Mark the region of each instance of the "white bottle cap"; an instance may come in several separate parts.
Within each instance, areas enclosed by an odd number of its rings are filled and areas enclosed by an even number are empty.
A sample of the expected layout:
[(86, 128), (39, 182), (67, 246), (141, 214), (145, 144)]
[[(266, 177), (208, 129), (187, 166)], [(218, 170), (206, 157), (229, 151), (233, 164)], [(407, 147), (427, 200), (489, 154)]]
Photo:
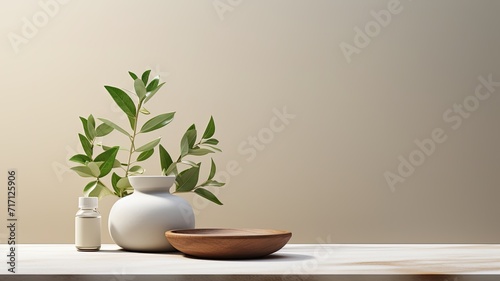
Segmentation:
[(79, 197), (79, 208), (84, 209), (93, 209), (98, 207), (98, 198), (96, 197)]

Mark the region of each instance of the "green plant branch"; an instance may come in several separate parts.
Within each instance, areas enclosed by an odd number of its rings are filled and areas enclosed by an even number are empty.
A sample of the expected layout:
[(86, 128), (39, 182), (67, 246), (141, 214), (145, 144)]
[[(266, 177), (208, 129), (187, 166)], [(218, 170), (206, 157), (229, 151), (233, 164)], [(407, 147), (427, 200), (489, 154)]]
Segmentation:
[[(141, 114), (149, 115), (151, 113), (143, 107), (165, 83), (160, 84), (158, 75), (148, 85), (149, 71), (145, 71), (140, 80), (135, 73), (128, 72), (134, 81), (135, 92), (111, 86), (104, 86), (111, 97), (127, 116), (130, 124), (129, 130), (124, 128), (111, 121), (103, 118), (95, 118), (91, 115), (87, 118), (80, 117), (84, 130), (83, 134), (78, 134), (80, 142), (85, 153), (72, 156), (70, 160), (80, 165), (70, 168), (81, 176), (94, 179), (85, 186), (84, 191), (91, 196), (102, 197), (113, 194), (119, 197), (125, 197), (133, 192), (133, 188), (128, 180), (129, 176), (143, 173), (144, 169), (137, 163), (147, 160), (154, 152), (154, 148), (159, 144), (161, 137), (136, 148), (136, 139), (139, 134), (146, 133), (162, 128), (173, 120), (175, 112), (165, 113), (151, 118), (140, 127), (139, 118)], [(200, 184), (198, 182), (201, 163), (196, 163), (186, 159), (186, 156), (201, 156), (221, 150), (215, 147), (218, 143), (218, 139), (211, 139), (215, 132), (215, 124), (212, 116), (201, 138), (196, 142), (196, 128), (194, 124), (188, 128), (188, 130), (181, 140), (181, 152), (176, 161), (172, 161), (170, 154), (160, 144), (160, 164), (164, 175), (171, 174), (176, 175), (176, 190), (172, 193), (193, 192), (217, 204), (222, 205), (215, 195), (203, 187), (219, 187), (225, 184), (212, 180), (216, 170), (213, 158), (209, 178)], [(103, 144), (97, 137), (103, 137), (113, 131), (117, 131), (125, 135), (130, 142), (130, 149), (115, 146), (111, 147)], [(105, 185), (102, 180), (114, 169), (118, 170), (111, 175), (111, 184)], [(104, 150), (99, 155), (95, 155), (97, 146)], [(122, 156), (126, 162), (121, 162), (117, 157), (118, 151)], [(177, 167), (180, 163), (191, 167), (185, 169)], [(137, 159), (132, 156), (140, 152)], [(96, 126), (96, 119), (102, 122)]]
[(128, 157), (127, 166), (125, 173), (125, 177), (128, 177), (131, 164), (132, 155), (135, 151), (135, 139), (137, 135), (137, 127), (139, 118), (140, 110), (141, 106), (142, 108), (142, 101), (139, 101), (135, 117), (133, 132), (133, 133), (131, 136), (131, 144)]

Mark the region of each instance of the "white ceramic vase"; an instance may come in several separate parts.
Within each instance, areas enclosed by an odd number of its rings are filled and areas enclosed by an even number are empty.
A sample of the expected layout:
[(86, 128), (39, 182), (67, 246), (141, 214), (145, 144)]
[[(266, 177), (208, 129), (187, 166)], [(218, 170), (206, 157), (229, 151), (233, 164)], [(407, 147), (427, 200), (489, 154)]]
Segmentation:
[(128, 178), (134, 190), (134, 193), (124, 198), (119, 199), (112, 207), (109, 216), (109, 232), (114, 242), (119, 246), (126, 250), (144, 252), (163, 252), (176, 250), (170, 244), (164, 235), (167, 230), (179, 229), (194, 228), (195, 224), (193, 209), (187, 201), (180, 197), (170, 194), (169, 190), (175, 180), (175, 176), (132, 176)]

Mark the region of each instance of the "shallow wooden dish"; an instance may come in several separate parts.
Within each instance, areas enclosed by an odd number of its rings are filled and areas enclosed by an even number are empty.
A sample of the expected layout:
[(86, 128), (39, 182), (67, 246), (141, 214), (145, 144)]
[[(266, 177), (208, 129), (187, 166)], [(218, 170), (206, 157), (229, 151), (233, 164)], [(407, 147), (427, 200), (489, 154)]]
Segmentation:
[(173, 247), (186, 254), (196, 257), (212, 259), (244, 259), (264, 257), (277, 251), (283, 247), (288, 242), (293, 233), (287, 231), (264, 229), (185, 229), (183, 230), (172, 230), (165, 233), (166, 237)]

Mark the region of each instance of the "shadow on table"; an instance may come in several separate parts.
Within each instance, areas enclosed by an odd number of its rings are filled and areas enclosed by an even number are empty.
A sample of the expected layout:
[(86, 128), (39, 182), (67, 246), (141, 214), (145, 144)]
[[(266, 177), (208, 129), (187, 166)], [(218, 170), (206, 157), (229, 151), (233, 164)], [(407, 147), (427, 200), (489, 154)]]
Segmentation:
[(227, 261), (230, 262), (232, 261), (237, 262), (243, 262), (247, 261), (256, 262), (283, 262), (302, 261), (312, 259), (314, 259), (314, 257), (309, 255), (297, 254), (290, 254), (278, 253), (259, 258), (241, 259), (209, 259), (196, 257), (179, 253), (180, 254), (184, 256), (185, 258), (201, 260)]
[(159, 255), (178, 256), (182, 256), (190, 259), (205, 260), (226, 261), (243, 262), (241, 261), (264, 262), (285, 262), (302, 261), (312, 259), (315, 257), (309, 255), (299, 254), (293, 254), (277, 253), (266, 256), (261, 258), (241, 259), (212, 259), (200, 258), (188, 255), (186, 255), (181, 252), (137, 252), (129, 251), (122, 249), (118, 249), (116, 250), (100, 250), (100, 252), (107, 253), (125, 253), (129, 252), (132, 253), (136, 253), (146, 255)]
[(116, 249), (114, 250), (99, 250), (99, 252), (108, 253), (133, 253), (147, 255), (177, 255), (181, 256), (184, 255), (180, 252), (142, 252), (130, 251), (122, 249)]

